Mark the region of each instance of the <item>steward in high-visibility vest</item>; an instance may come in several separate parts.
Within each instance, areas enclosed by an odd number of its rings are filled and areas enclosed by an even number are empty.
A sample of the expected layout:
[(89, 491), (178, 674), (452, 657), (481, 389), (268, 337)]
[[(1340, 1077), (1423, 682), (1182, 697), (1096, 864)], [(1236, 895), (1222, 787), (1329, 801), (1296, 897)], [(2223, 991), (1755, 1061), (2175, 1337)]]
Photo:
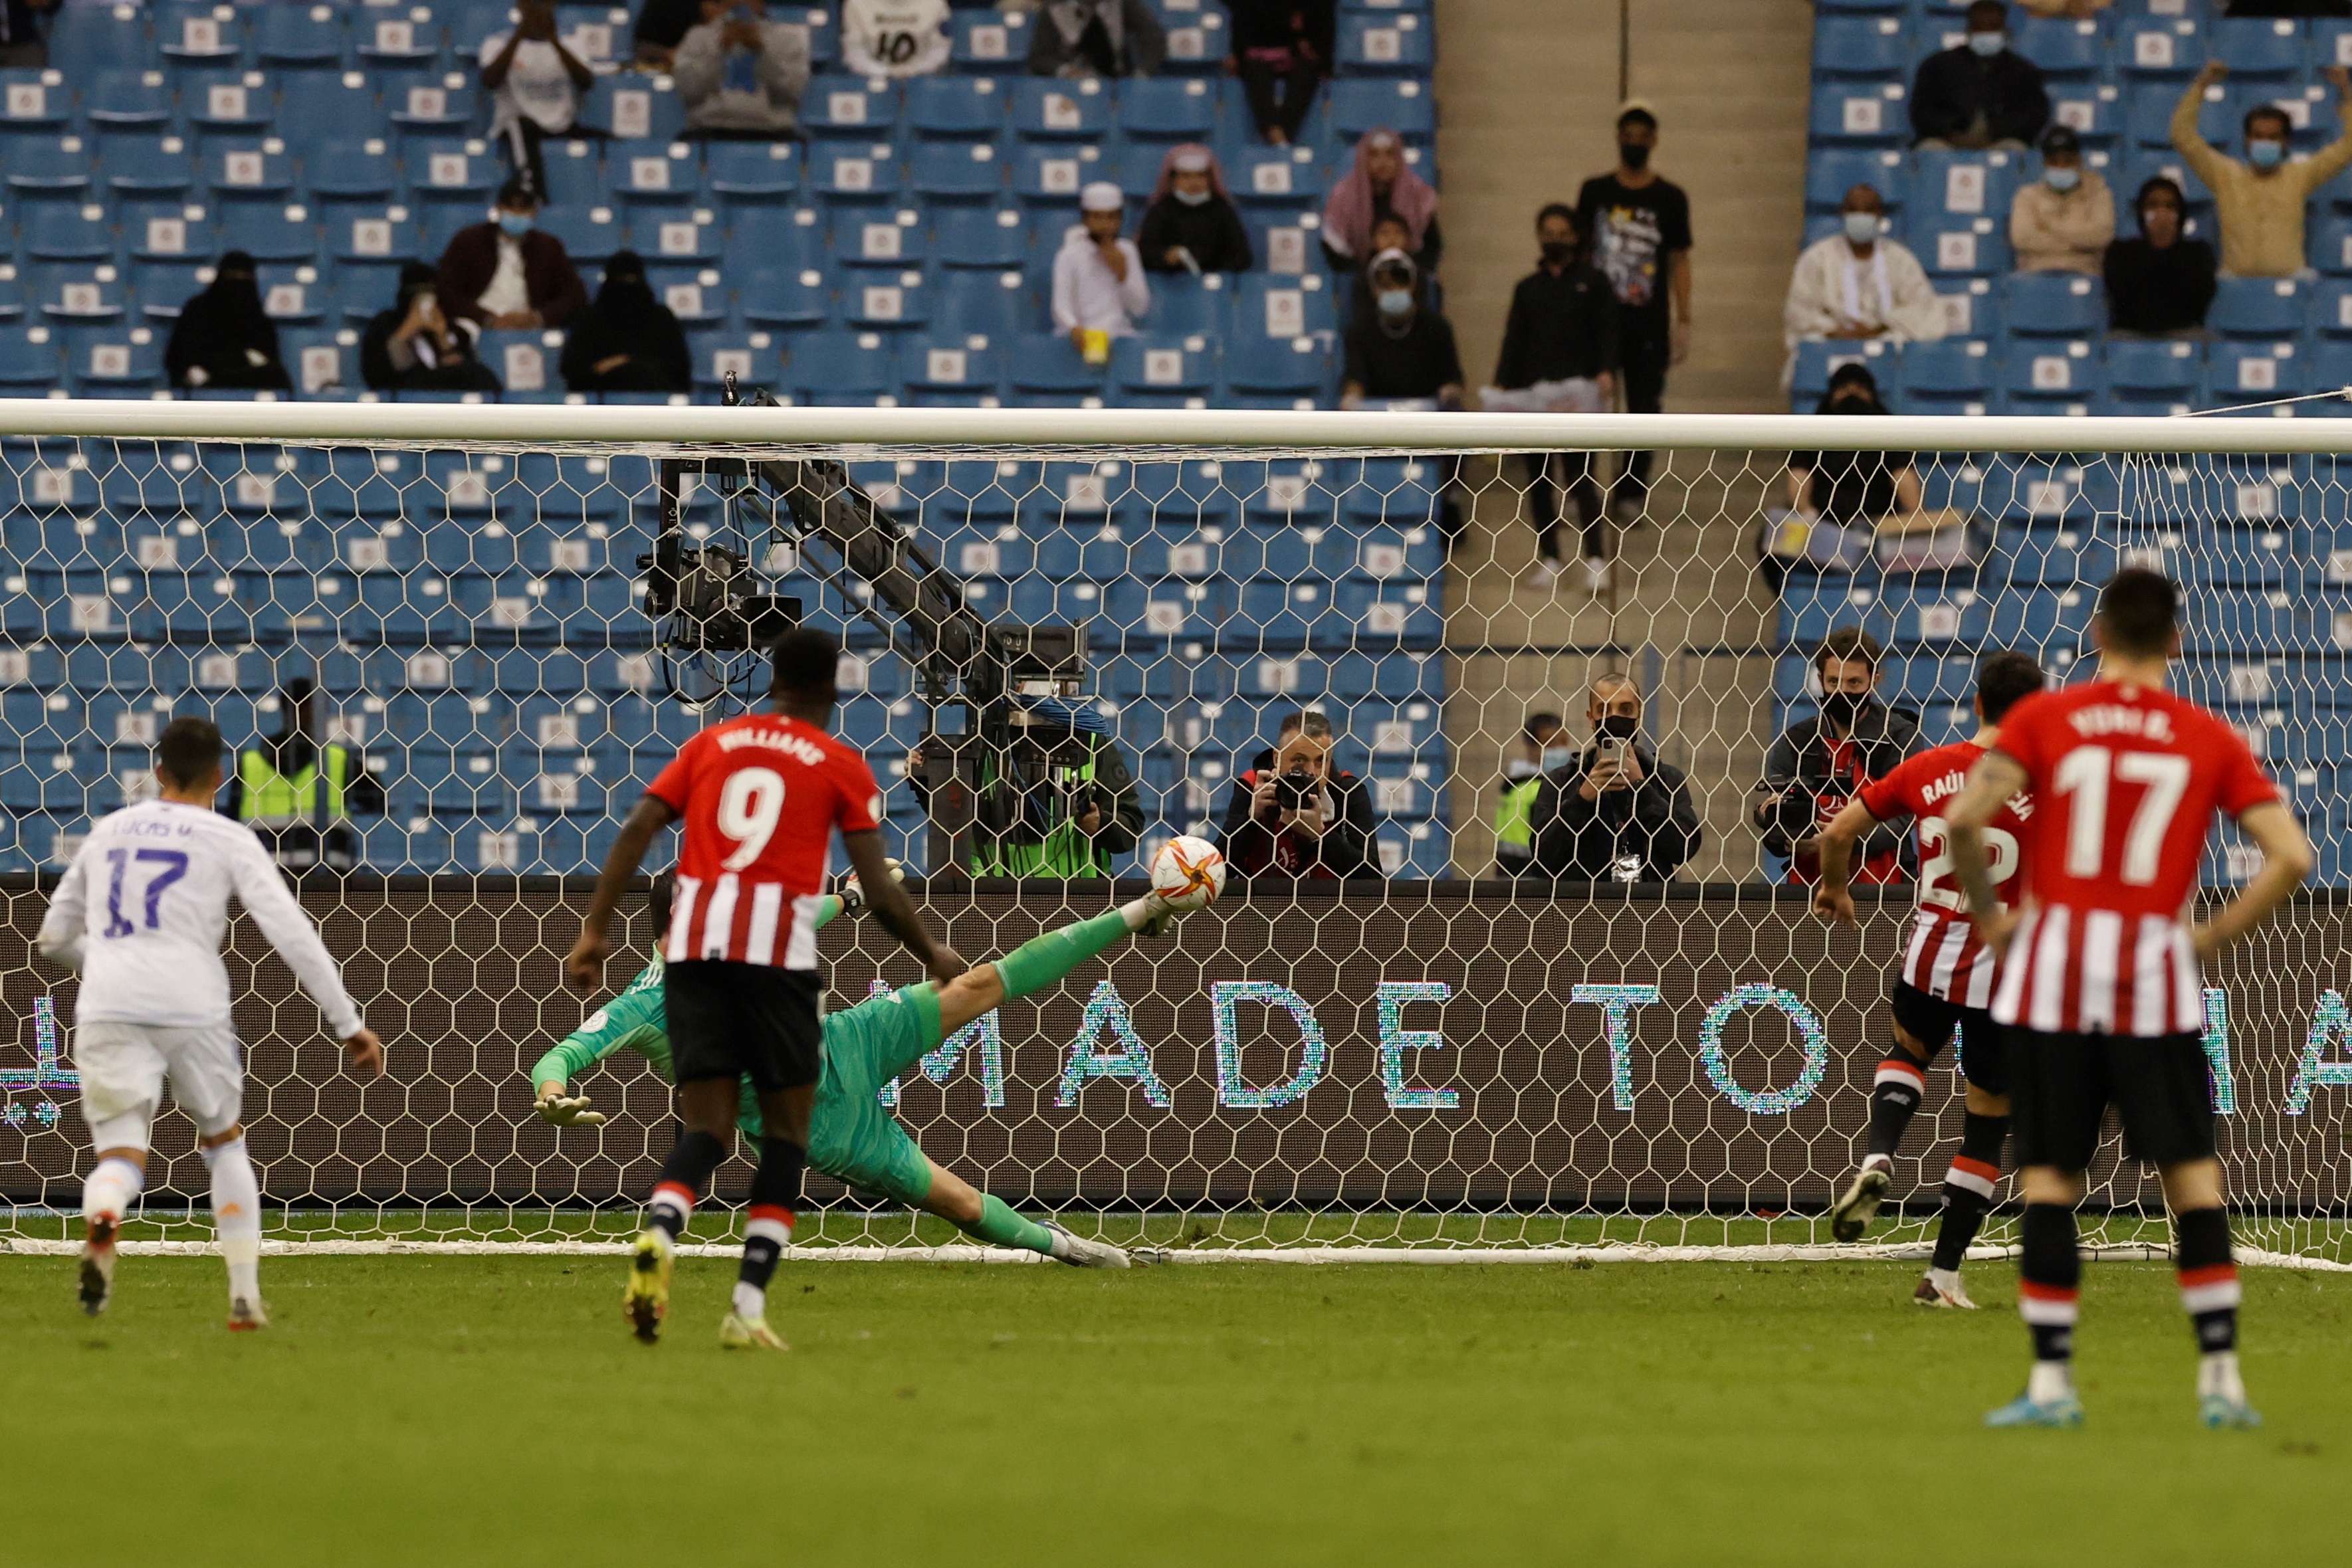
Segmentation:
[(352, 813), (379, 814), (384, 807), (382, 785), (367, 773), (363, 756), (357, 748), (332, 742), (321, 746), (312, 738), (310, 710), (313, 689), (308, 681), (297, 678), (281, 692), (281, 729), (238, 750), (229, 813), (252, 827), (283, 868), (302, 871), (322, 863), (341, 871), (353, 868), (360, 860), (359, 836), (352, 822)]
[(1574, 750), (1556, 745), (1561, 737), (1561, 722), (1559, 714), (1543, 711), (1528, 713), (1519, 737), (1520, 754), (1508, 759), (1496, 814), (1496, 874), (1509, 878), (1532, 870), (1535, 835), (1533, 810), (1544, 771), (1574, 759)]
[[(1107, 723), (1090, 701), (1057, 695), (1015, 695), (1007, 717), (1011, 738), (999, 755), (983, 754), (979, 765), (970, 871), (973, 876), (1070, 879), (1114, 876), (1116, 858), (1134, 850), (1144, 821), (1136, 781)], [(920, 775), (911, 768), (908, 775), (921, 791)]]

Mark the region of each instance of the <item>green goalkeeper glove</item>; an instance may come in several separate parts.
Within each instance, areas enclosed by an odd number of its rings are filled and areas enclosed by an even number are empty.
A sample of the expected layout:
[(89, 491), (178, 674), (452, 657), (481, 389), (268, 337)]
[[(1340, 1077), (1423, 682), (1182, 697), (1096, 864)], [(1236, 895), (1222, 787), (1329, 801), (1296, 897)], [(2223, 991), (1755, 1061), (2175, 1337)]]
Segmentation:
[(568, 1096), (558, 1087), (544, 1092), (535, 1104), (536, 1113), (545, 1121), (556, 1126), (604, 1125), (608, 1118), (604, 1113), (590, 1110), (591, 1099), (588, 1095)]
[[(866, 899), (858, 875), (853, 872), (845, 874), (839, 883), (836, 895), (841, 900), (844, 914), (853, 914), (864, 905)], [(886, 857), (885, 862), (893, 882), (902, 883), (907, 879), (904, 865), (898, 859)]]

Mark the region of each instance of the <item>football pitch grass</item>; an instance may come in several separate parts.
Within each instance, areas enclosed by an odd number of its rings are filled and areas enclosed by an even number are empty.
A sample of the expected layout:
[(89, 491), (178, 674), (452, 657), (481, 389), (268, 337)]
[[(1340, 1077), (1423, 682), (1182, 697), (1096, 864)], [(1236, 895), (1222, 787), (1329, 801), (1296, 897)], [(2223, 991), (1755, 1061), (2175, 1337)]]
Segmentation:
[(2191, 1341), (2162, 1264), (2090, 1264), (2079, 1372), (2091, 1422), (2082, 1432), (1987, 1432), (1979, 1416), (2017, 1391), (2025, 1353), (2011, 1264), (1973, 1267), (1981, 1313), (1925, 1312), (1907, 1304), (1913, 1264), (1863, 1262), (1468, 1266), (1215, 1264), (1112, 1272), (950, 1263), (786, 1263), (771, 1302), (791, 1354), (722, 1354), (714, 1336), (733, 1266), (688, 1259), (662, 1345), (630, 1341), (616, 1312), (623, 1264), (611, 1257), (294, 1257), (264, 1260), (276, 1327), (252, 1337), (225, 1332), (221, 1267), (211, 1258), (125, 1258), (113, 1310), (95, 1322), (76, 1311), (69, 1259), (0, 1258), (16, 1495), (0, 1559), (26, 1564), (195, 1563), (590, 1564), (683, 1561), (827, 1563), (1849, 1563), (1943, 1560), (2063, 1564), (2336, 1562), (2352, 1424), (2351, 1276), (2248, 1270), (2246, 1378), (2270, 1423), (2258, 1432), (2209, 1433), (2193, 1425)]

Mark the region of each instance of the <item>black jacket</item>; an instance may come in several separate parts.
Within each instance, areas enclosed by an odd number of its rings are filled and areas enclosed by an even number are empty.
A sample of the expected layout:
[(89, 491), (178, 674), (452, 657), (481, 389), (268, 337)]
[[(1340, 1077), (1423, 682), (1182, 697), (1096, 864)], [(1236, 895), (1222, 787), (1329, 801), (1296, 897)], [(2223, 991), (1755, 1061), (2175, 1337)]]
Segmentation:
[(1604, 276), (1584, 264), (1573, 263), (1556, 275), (1543, 266), (1517, 284), (1509, 308), (1495, 377), (1496, 386), (1506, 389), (1522, 389), (1539, 382), (1590, 377), (1620, 369), (1617, 298)]
[(2037, 141), (2051, 114), (2041, 68), (2011, 49), (1985, 59), (1962, 45), (1930, 56), (1920, 64), (1911, 97), (1910, 112), (1916, 139), (1950, 138), (1966, 133), (1981, 111), (1990, 141), (2016, 140), (2030, 144)]
[(1164, 255), (1171, 246), (1185, 246), (1202, 273), (1233, 273), (1249, 270), (1255, 262), (1249, 234), (1232, 202), (1215, 195), (1199, 206), (1187, 206), (1171, 193), (1151, 204), (1146, 210), (1136, 240), (1146, 271), (1163, 273), (1184, 272), (1182, 265), (1170, 263)]
[[(576, 392), (684, 392), (691, 390), (691, 353), (677, 317), (642, 282), (625, 285), (606, 281), (594, 301), (573, 317), (565, 335), (560, 368), (568, 388)], [(627, 362), (602, 373), (594, 368), (605, 359), (626, 355)]]
[(1232, 876), (1302, 879), (1365, 878), (1382, 876), (1374, 842), (1376, 826), (1369, 789), (1362, 779), (1343, 768), (1335, 768), (1328, 783), (1338, 800), (1338, 815), (1311, 845), (1295, 835), (1284, 834), (1252, 815), (1253, 798), (1259, 782), (1274, 764), (1275, 753), (1266, 749), (1235, 780), (1216, 843)]
[(1576, 763), (1545, 775), (1530, 813), (1535, 838), (1532, 874), (1553, 879), (1610, 881), (1618, 856), (1637, 853), (1642, 861), (1638, 882), (1665, 883), (1698, 849), (1704, 836), (1684, 772), (1657, 759), (1654, 751), (1637, 740), (1633, 749), (1645, 774), (1642, 782), (1630, 789), (1603, 791), (1588, 802), (1580, 789), (1594, 757), (1590, 747)]
[[(1845, 769), (1833, 768), (1834, 744), (1825, 737), (1818, 716), (1797, 722), (1773, 741), (1765, 761), (1764, 779), (1754, 790), (1751, 819), (1768, 852), (1784, 856), (1792, 854), (1794, 828), (1811, 822), (1801, 836), (1810, 837), (1826, 820), (1827, 804), (1852, 796), (1862, 779), (1883, 778), (1919, 747), (1919, 718), (1910, 707), (1886, 706), (1874, 699), (1857, 715), (1850, 738), (1856, 747)], [(1862, 841), (1856, 852), (1857, 870), (1873, 858), (1901, 854), (1907, 841), (1904, 824), (1883, 824)]]
[(406, 319), (406, 308), (398, 306), (378, 313), (371, 321), (362, 340), (361, 365), (362, 379), (367, 387), (381, 391), (476, 391), (496, 395), (503, 390), (499, 377), (474, 355), (470, 339), (463, 330), (454, 333), (452, 356), (435, 367), (418, 363), (404, 371), (395, 367), (390, 350), (391, 340)]
[(2206, 240), (2183, 237), (2160, 249), (2143, 237), (2112, 240), (2104, 256), (2104, 270), (2110, 311), (2110, 329), (2120, 332), (2168, 333), (2201, 327), (2218, 287), (2214, 250)]

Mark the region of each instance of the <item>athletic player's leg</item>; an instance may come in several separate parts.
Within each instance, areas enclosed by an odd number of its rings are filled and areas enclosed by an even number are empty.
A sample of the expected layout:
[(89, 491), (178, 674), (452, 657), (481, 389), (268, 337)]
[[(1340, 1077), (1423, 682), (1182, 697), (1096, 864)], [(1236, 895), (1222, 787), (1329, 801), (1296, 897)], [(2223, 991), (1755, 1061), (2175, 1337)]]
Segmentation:
[(110, 1300), (119, 1229), (143, 1186), (151, 1127), (160, 1105), (167, 1073), (167, 1061), (144, 1027), (93, 1020), (78, 1026), (73, 1052), (80, 1075), (80, 1106), (97, 1158), (83, 1190), (84, 1246), (79, 1273), (79, 1299), (83, 1311), (93, 1317), (105, 1310)]
[(1974, 1309), (1960, 1281), (1960, 1266), (1997, 1197), (2003, 1145), (2007, 1139), (2011, 1108), (2005, 1091), (2008, 1080), (2004, 1033), (1982, 1009), (1970, 1009), (1961, 1020), (1959, 1065), (1966, 1082), (1962, 1141), (1948, 1169), (1943, 1186), (1937, 1231), (1930, 1268), (1915, 1292), (1915, 1301), (1925, 1306)]
[(217, 1240), (228, 1275), (229, 1328), (247, 1332), (268, 1326), (267, 1311), (258, 1289), (257, 1271), (261, 1233), (260, 1193), (242, 1126), (243, 1057), (232, 1026), (224, 1024), (215, 1028), (159, 1030), (168, 1059), (172, 1098), (197, 1124), (199, 1153), (207, 1169)]
[(1988, 1425), (2077, 1427), (2084, 1409), (2071, 1382), (2071, 1363), (2079, 1309), (2081, 1266), (2074, 1214), (2084, 1189), (2084, 1177), (2096, 1146), (2110, 1093), (2106, 1042), (2102, 1037), (2011, 1030), (2007, 1037), (2011, 1107), (2024, 1207), (2021, 1226), (2020, 1311), (2032, 1339), (2033, 1358), (2025, 1392), (2014, 1402), (1988, 1415)]
[[(732, 967), (738, 1015), (747, 1043), (742, 1068), (758, 1092), (762, 1130), (746, 1211), (745, 1239), (730, 1311), (721, 1322), (720, 1343), (730, 1348), (786, 1349), (765, 1322), (766, 1291), (783, 1252), (791, 1244), (808, 1162), (812, 1112), (824, 1056), (818, 1009), (821, 982), (812, 974), (740, 965)], [(706, 1114), (716, 1113), (719, 1099), (737, 1100), (731, 1092), (711, 1095)]]
[(1841, 1242), (1855, 1241), (1865, 1232), (1891, 1186), (1894, 1156), (1925, 1095), (1927, 1068), (1950, 1041), (1962, 1009), (1898, 981), (1891, 1001), (1893, 1043), (1874, 1073), (1865, 1153), (1856, 1174), (1832, 1207), (1832, 1236)]
[(2217, 1153), (2208, 1064), (2199, 1036), (2184, 1033), (2158, 1039), (2117, 1042), (2122, 1049), (2138, 1048), (2135, 1074), (2119, 1095), (2127, 1145), (2133, 1153), (2158, 1165), (2173, 1224), (2177, 1277), (2184, 1310), (2191, 1320), (2200, 1355), (2197, 1391), (2201, 1423), (2213, 1428), (2259, 1426), (2261, 1418), (2248, 1403), (2236, 1356), (2241, 1292)]

